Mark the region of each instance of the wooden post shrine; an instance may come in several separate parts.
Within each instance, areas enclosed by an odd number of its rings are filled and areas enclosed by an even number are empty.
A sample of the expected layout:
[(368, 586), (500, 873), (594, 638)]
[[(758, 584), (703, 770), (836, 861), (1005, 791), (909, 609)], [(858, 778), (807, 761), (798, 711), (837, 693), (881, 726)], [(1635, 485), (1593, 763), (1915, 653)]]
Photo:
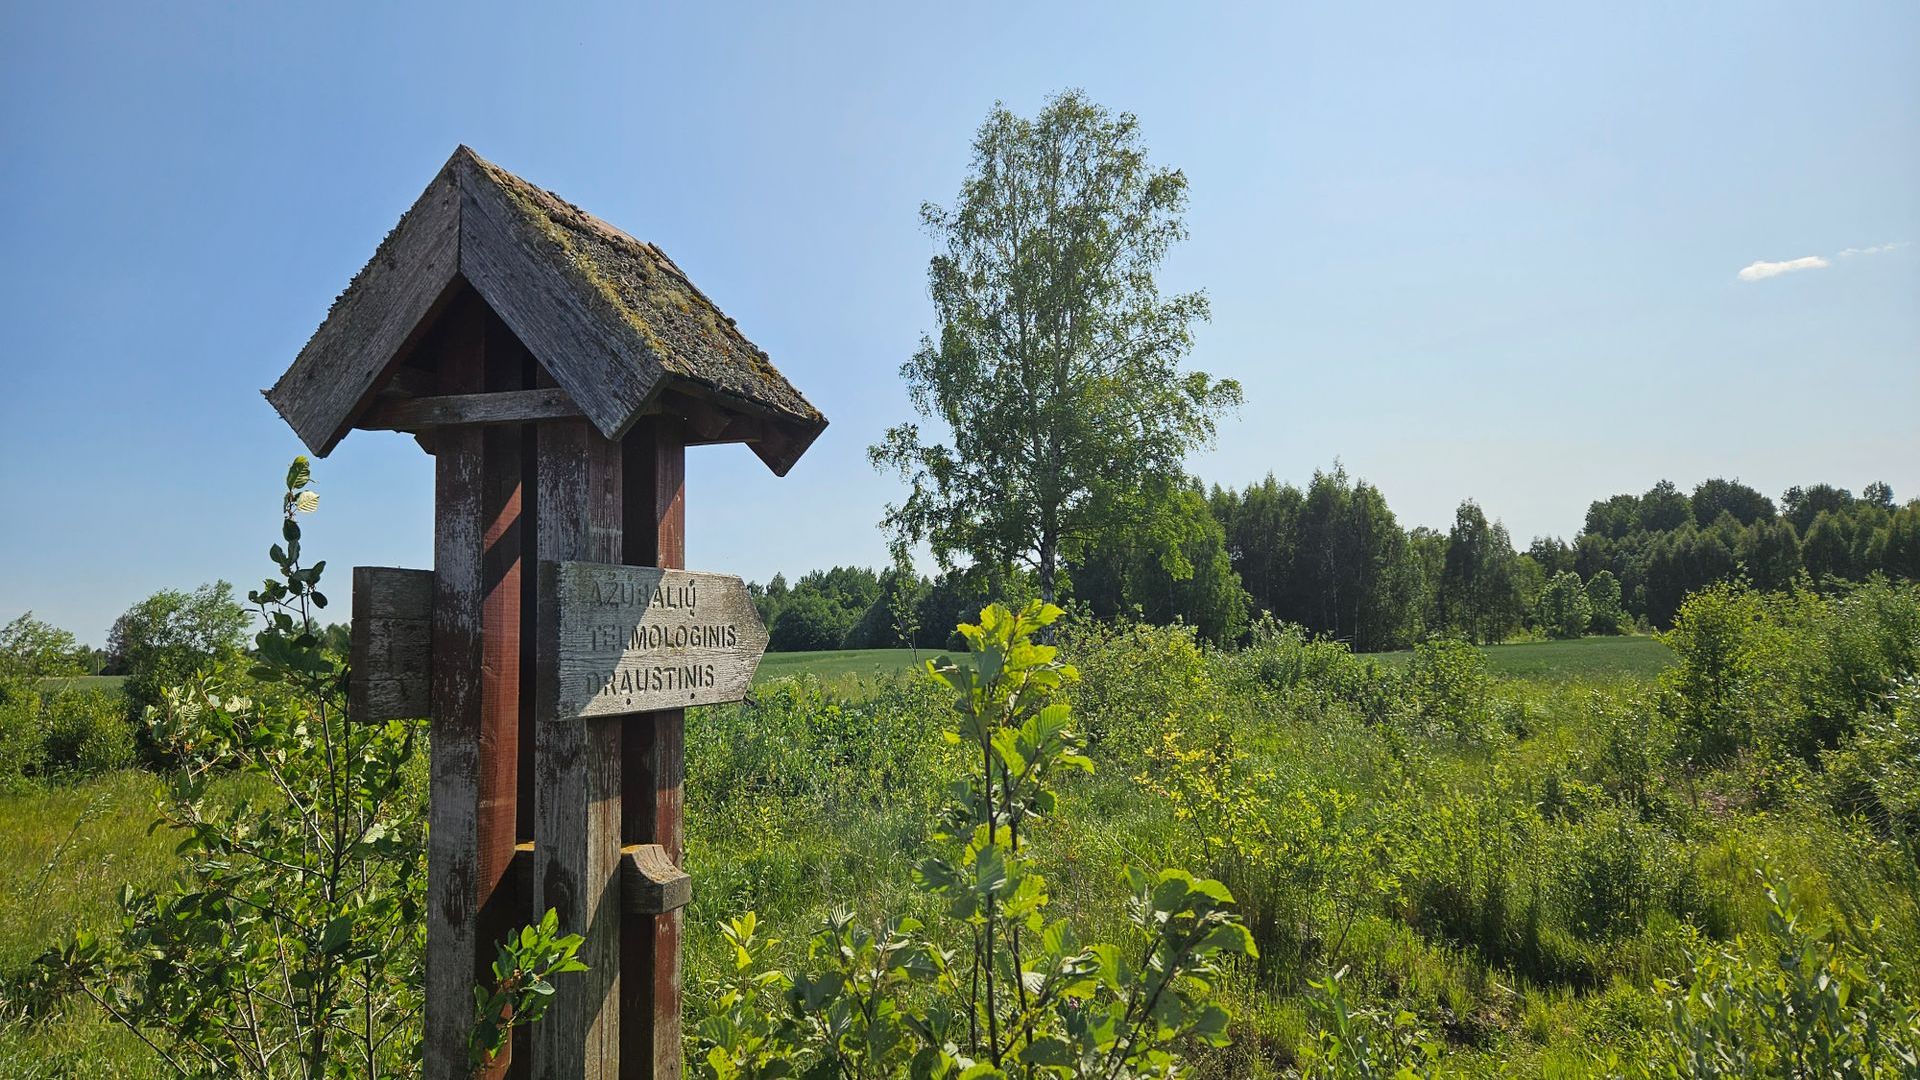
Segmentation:
[(690, 897), (683, 835), (684, 707), (743, 696), (767, 637), (738, 579), (685, 572), (685, 447), (739, 441), (784, 476), (827, 422), (663, 253), (460, 147), (374, 254), (267, 397), (315, 455), (324, 456), (353, 428), (410, 432), (435, 459), (434, 569), (355, 568), (351, 714), (365, 721), (428, 716), (431, 724), (425, 1037), (427, 1077), (466, 1076), (474, 992), (505, 933), (554, 907), (566, 932), (582, 933), (588, 973), (561, 979), (549, 1014), (479, 1074), (552, 1078), (681, 1076), (681, 909)]

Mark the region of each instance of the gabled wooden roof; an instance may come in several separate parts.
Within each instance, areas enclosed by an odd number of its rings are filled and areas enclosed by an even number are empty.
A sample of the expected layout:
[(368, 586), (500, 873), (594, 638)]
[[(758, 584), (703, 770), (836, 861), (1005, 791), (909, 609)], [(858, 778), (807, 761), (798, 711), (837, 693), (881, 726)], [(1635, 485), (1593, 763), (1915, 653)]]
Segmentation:
[[(456, 293), (469, 286), (492, 308), (603, 435), (618, 439), (644, 414), (677, 411), (676, 403), (695, 402), (715, 433), (714, 413), (742, 419), (734, 426), (775, 472), (784, 475), (828, 422), (663, 252), (460, 147), (333, 305), (326, 319), (267, 397), (315, 455), (326, 455), (352, 427)], [(705, 441), (736, 441), (731, 434), (717, 434)]]

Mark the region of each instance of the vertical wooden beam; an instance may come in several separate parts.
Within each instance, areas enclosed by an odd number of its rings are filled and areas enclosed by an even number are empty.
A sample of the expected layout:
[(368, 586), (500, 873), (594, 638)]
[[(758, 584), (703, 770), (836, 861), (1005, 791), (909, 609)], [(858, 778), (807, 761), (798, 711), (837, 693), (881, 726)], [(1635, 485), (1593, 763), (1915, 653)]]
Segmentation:
[[(621, 1077), (643, 1080), (680, 1080), (683, 1063), (681, 1008), (683, 911), (678, 909), (661, 914), (626, 916), (621, 934), (623, 981), (620, 1001), (622, 1038)], [(625, 439), (626, 522), (625, 563), (685, 569), (684, 436), (675, 420), (652, 418), (641, 421)], [(670, 710), (624, 718), (624, 751), (627, 757), (623, 800), (622, 835), (624, 843), (658, 843), (675, 866), (684, 868), (684, 710)]]
[[(590, 970), (556, 982), (556, 994), (545, 1019), (533, 1029), (534, 1077), (556, 1080), (605, 1080), (617, 1074), (620, 1052), (620, 904), (618, 872), (621, 835), (622, 719), (551, 720), (559, 689), (551, 671), (540, 671), (536, 680), (535, 829), (534, 908), (555, 908), (563, 931), (585, 936), (580, 955)], [(537, 552), (541, 563), (564, 560), (619, 562), (623, 557), (622, 448), (601, 436), (584, 419), (544, 422), (537, 427)], [(536, 614), (541, 656), (553, 655), (557, 616), (543, 581)]]
[[(517, 430), (448, 429), (437, 445), (432, 701), (428, 859), (428, 964), (424, 1027), (426, 1075), (433, 1078), (466, 1076), (466, 1040), (472, 1025), (473, 988), (491, 963), (494, 942), (525, 916), (497, 894), (513, 858), (519, 716), (520, 552), (520, 450)], [(471, 293), (455, 302), (438, 334), (439, 389), (449, 394), (489, 390), (501, 363), (489, 353), (514, 354), (505, 335), (489, 335), (490, 312)], [(485, 1075), (505, 1075), (504, 1059)]]
[[(522, 459), (523, 427), (512, 425), (483, 428), (482, 558), (481, 723), (478, 731), (480, 784), (476, 833), (479, 904), (476, 978), (488, 978), (496, 944), (529, 919), (525, 897), (507, 879), (520, 835), (517, 820), (520, 727), (521, 723), (522, 593), (528, 520), (523, 506)], [(492, 392), (524, 389), (524, 348), (490, 309), (486, 313), (483, 389)], [(509, 1045), (480, 1075), (494, 1079), (509, 1075), (513, 1049)]]

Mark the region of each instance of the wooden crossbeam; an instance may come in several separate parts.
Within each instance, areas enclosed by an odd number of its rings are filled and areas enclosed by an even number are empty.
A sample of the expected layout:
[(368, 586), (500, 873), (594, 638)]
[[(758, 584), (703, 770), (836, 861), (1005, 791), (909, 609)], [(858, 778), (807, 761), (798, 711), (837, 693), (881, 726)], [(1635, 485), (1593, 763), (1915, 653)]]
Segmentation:
[(564, 391), (557, 388), (538, 389), (383, 400), (377, 400), (355, 424), (356, 428), (377, 430), (419, 431), (450, 426), (504, 424), (584, 416), (583, 412)]

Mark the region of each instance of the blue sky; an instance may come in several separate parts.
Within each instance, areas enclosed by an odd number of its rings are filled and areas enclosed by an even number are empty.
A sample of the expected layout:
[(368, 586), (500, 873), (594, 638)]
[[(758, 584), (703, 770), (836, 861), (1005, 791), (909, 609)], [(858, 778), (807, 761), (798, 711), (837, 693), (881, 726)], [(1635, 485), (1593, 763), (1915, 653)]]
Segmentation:
[[(689, 562), (750, 577), (885, 557), (875, 521), (898, 485), (867, 466), (863, 449), (908, 410), (896, 370), (931, 324), (917, 206), (956, 193), (973, 131), (996, 99), (1027, 113), (1064, 86), (1138, 115), (1154, 158), (1188, 173), (1192, 238), (1170, 258), (1163, 286), (1207, 289), (1214, 303), (1192, 363), (1245, 384), (1246, 408), (1191, 465), (1207, 481), (1241, 485), (1269, 472), (1299, 482), (1336, 460), (1382, 487), (1404, 525), (1441, 525), (1472, 495), (1518, 537), (1577, 532), (1587, 501), (1617, 491), (1736, 475), (1774, 496), (1791, 483), (1889, 481), (1902, 499), (1920, 494), (1920, 6), (1820, 5), (1414, 7), (1142, 5), (656, 5), (404, 4), (11, 4), (0, 16), (0, 621), (29, 608), (97, 643), (118, 611), (153, 589), (227, 577), (244, 587), (266, 572), (279, 477), (299, 444), (257, 393), (285, 368), (338, 292), (458, 142), (663, 247), (830, 417), (833, 425), (789, 477), (777, 480), (740, 446), (689, 454)], [(315, 467), (323, 501), (308, 546), (333, 564), (430, 565), (431, 460), (404, 437), (360, 432)]]

